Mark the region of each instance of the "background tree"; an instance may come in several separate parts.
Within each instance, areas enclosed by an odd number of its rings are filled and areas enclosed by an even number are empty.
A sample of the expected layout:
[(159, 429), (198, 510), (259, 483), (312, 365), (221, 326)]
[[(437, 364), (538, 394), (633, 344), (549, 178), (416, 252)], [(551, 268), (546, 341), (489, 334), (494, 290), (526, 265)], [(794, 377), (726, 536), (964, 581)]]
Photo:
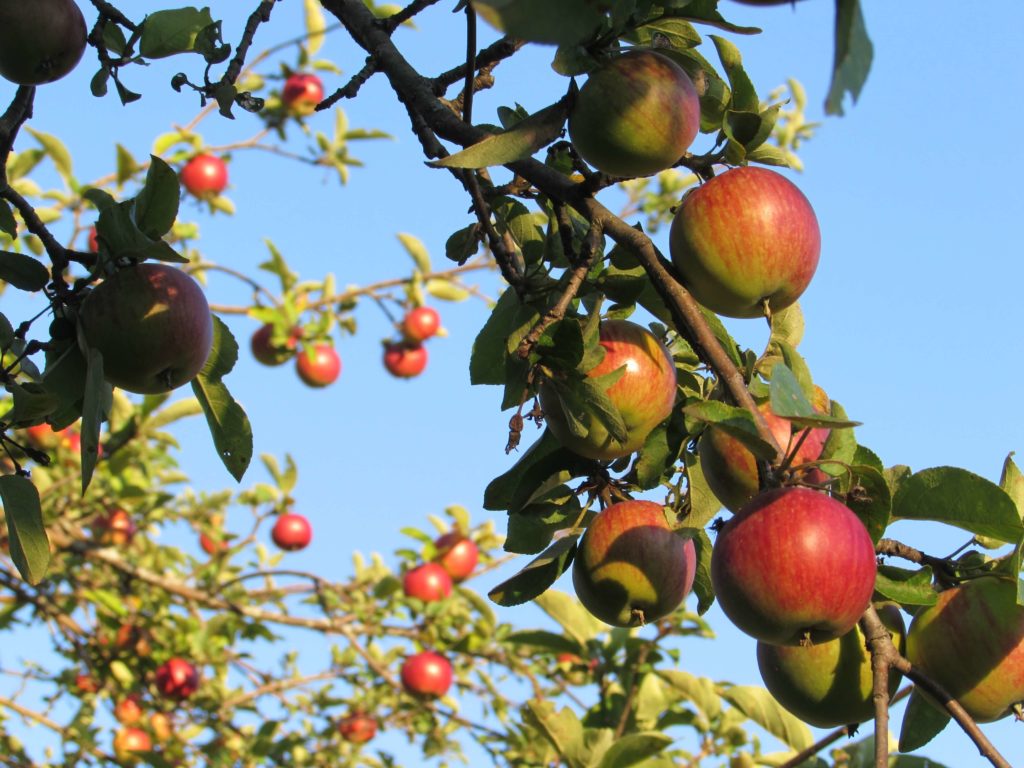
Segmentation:
[[(441, 616), (426, 622), (406, 620), (406, 604), (391, 602), (399, 583), (378, 567), (357, 570), (354, 582), (338, 586), (309, 575), (295, 575), (295, 584), (276, 586), (285, 573), (259, 588), (243, 589), (250, 579), (260, 579), (274, 564), (258, 549), (253, 553), (243, 545), (270, 527), (269, 518), (290, 508), (295, 472), (278, 470), (266, 459), (271, 482), (234, 495), (195, 496), (189, 492), (176, 496), (164, 487), (184, 479), (175, 470), (161, 427), (202, 407), (211, 415), (218, 452), (233, 473), (240, 475), (252, 451), (242, 417), (226, 397), (220, 376), (231, 366), (232, 344), (220, 328), (210, 363), (194, 387), (197, 402), (186, 400), (168, 406), (152, 398), (138, 404), (118, 395), (107, 408), (96, 361), (90, 359), (91, 375), (67, 370), (77, 348), (68, 332), (84, 282), (68, 286), (56, 279), (50, 295), (58, 319), (46, 334), (34, 325), (9, 334), (8, 387), (14, 397), (14, 410), (5, 418), (14, 427), (23, 427), (43, 416), (59, 427), (83, 414), (80, 467), (67, 449), (78, 435), (74, 430), (67, 435), (68, 445), (46, 435), (31, 437), (15, 429), (9, 436), (19, 445), (38, 440), (36, 450), (56, 450), (61, 465), (33, 471), (34, 486), (42, 491), (42, 511), (57, 554), (48, 565), (46, 580), (40, 582), (46, 558), (28, 486), (14, 474), (3, 482), (6, 517), (12, 528), (13, 559), (29, 586), (11, 571), (8, 585), (13, 592), (12, 617), (35, 611), (36, 621), (49, 616), (60, 636), (55, 647), (72, 663), (56, 677), (57, 686), (69, 687), (73, 666), (81, 677), (63, 698), (66, 702), (73, 691), (84, 695), (85, 707), (70, 727), (50, 717), (52, 704), (26, 709), (25, 701), (44, 694), (23, 692), (6, 703), (15, 712), (61, 730), (71, 751), (70, 761), (91, 759), (79, 753), (79, 745), (102, 761), (111, 750), (141, 747), (149, 737), (152, 746), (166, 731), (159, 716), (137, 732), (125, 702), (135, 696), (179, 724), (187, 717), (198, 730), (178, 730), (147, 759), (155, 764), (182, 759), (216, 762), (284, 762), (336, 764), (338, 748), (347, 754), (345, 734), (367, 733), (362, 717), (368, 711), (395, 731), (404, 727), (427, 736), (416, 740), (429, 752), (455, 750), (451, 737), (475, 734), (498, 762), (628, 765), (643, 760), (671, 759), (672, 752), (689, 752), (691, 761), (780, 764), (794, 759), (792, 753), (766, 758), (757, 740), (736, 727), (743, 717), (752, 718), (794, 750), (810, 741), (806, 730), (758, 691), (727, 685), (713, 686), (676, 669), (669, 659), (680, 636), (706, 631), (695, 616), (678, 613), (630, 641), (622, 630), (606, 635), (574, 603), (549, 592), (538, 600), (555, 620), (562, 633), (514, 633), (493, 624), (489, 610), (469, 592), (459, 592)], [(547, 309), (542, 289), (572, 299), (568, 289), (589, 297), (580, 313), (589, 312), (598, 293), (609, 294), (621, 313), (635, 297), (665, 321), (664, 306), (644, 291), (649, 277), (664, 288), (657, 263), (646, 262), (647, 272), (639, 272), (623, 251), (611, 253), (610, 267), (587, 274), (590, 261), (571, 262), (575, 257), (599, 263), (601, 233), (625, 237), (643, 256), (646, 244), (578, 191), (571, 191), (565, 178), (539, 167), (516, 161), (524, 178), (542, 187), (539, 218), (530, 188), (515, 180), (501, 191), (508, 195), (524, 195), (528, 208), (518, 203), (496, 204), (486, 175), (459, 173), (468, 186), (484, 231), (495, 227), (488, 245), (515, 289), (506, 293), (476, 346), (470, 370), (475, 379), (506, 384), (506, 404), (515, 408), (531, 376), (520, 362), (500, 370), (512, 297), (525, 297), (524, 305)], [(32, 289), (49, 278), (16, 254), (21, 248), (44, 246), (56, 277), (70, 260), (92, 269), (96, 261), (83, 251), (69, 254), (49, 235), (50, 229), (64, 233), (70, 216), (80, 241), (85, 238), (90, 205), (101, 211), (96, 240), (102, 259), (147, 256), (172, 257), (168, 242), (193, 259), (191, 268), (209, 277), (230, 268), (235, 273), (253, 270), (222, 267), (200, 251), (196, 228), (171, 215), (177, 182), (167, 166), (154, 159), (150, 164), (136, 160), (128, 149), (118, 149), (118, 175), (89, 186), (113, 188), (113, 199), (84, 188), (74, 177), (68, 153), (54, 136), (37, 131), (35, 139), (43, 149), (7, 158), (8, 178), (15, 182), (3, 195), (18, 213), (11, 220), (23, 237), (11, 244), (4, 262), (5, 276), (15, 288)], [(468, 266), (437, 270), (427, 265), (428, 251), (415, 237), (401, 239), (419, 271), (397, 281), (379, 280), (361, 289), (338, 291), (329, 279), (312, 284), (300, 283), (280, 252), (273, 248), (266, 266), (280, 284), (262, 294), (252, 327), (242, 326), (246, 334), (270, 322), (272, 343), (291, 355), (290, 345), (321, 348), (333, 323), (354, 332), (354, 317), (363, 318), (368, 296), (389, 309), (397, 321), (405, 309), (420, 303), (423, 290), (436, 299), (457, 298), (477, 290), (463, 280)], [(574, 524), (582, 510), (575, 496), (549, 484), (540, 498), (508, 498), (508, 481), (491, 484), (484, 505), (511, 510), (508, 545), (514, 552), (542, 548), (555, 527), (568, 529), (539, 567), (491, 592), (499, 602), (515, 602), (545, 588), (559, 565), (567, 565)], [(1015, 540), (1019, 519), (1005, 493), (961, 472), (948, 471), (916, 476), (897, 492), (895, 512), (905, 517), (941, 517), (991, 539)], [(140, 70), (116, 65), (130, 45), (149, 58), (160, 58), (182, 49), (198, 49), (214, 63), (231, 55), (209, 28), (212, 17), (190, 11), (149, 16), (140, 37), (129, 44), (133, 23), (116, 15), (111, 18), (124, 25), (119, 39), (111, 21), (99, 33), (107, 49), (99, 58), (123, 100), (132, 101), (127, 73)], [(311, 701), (306, 698), (320, 676), (286, 682), (268, 666), (252, 668), (247, 641), (258, 645), (266, 626), (301, 625), (315, 632), (344, 637), (349, 657), (335, 657), (324, 675), (343, 681)], [(463, 694), (488, 689), (496, 696), (470, 699), (484, 702), (482, 726), (450, 711), (461, 696), (432, 709), (397, 694), (397, 662), (419, 646), (434, 647), (451, 653)], [(676, 468), (673, 452), (692, 453), (693, 444), (675, 437), (666, 450), (648, 442), (641, 462), (623, 477), (632, 485), (656, 485), (661, 473), (676, 486), (668, 502), (684, 513), (683, 523), (692, 527), (713, 517), (718, 505), (705, 501), (702, 508)], [(537, 324), (524, 308), (517, 319), (527, 342), (508, 350), (512, 361), (534, 354), (532, 371), (572, 369), (582, 350), (573, 338), (573, 322), (554, 315)], [(388, 74), (414, 113), (425, 105), (412, 73), (402, 71), (383, 33), (389, 25), (376, 25), (358, 2), (324, 5), (345, 23), (358, 41), (369, 45), (382, 72), (371, 75), (371, 83)], [(869, 531), (881, 533), (888, 509), (883, 499), (901, 480), (901, 473), (891, 472), (886, 484), (869, 454), (860, 453), (852, 473), (823, 463), (839, 477), (836, 487), (869, 523)], [(746, 98), (758, 115), (726, 119), (726, 158), (735, 162), (745, 154), (761, 152), (763, 159), (779, 158), (770, 145), (755, 145), (759, 133), (736, 135), (737, 126), (767, 125), (772, 113), (746, 92), (735, 51), (723, 41), (716, 46), (736, 98)], [(621, 492), (622, 485), (601, 486), (607, 475), (556, 450), (546, 455), (542, 476), (529, 458), (520, 463), (516, 484), (527, 493), (564, 471), (585, 478), (581, 502), (598, 503), (610, 492)], [(605, 33), (592, 40), (596, 12), (582, 9), (569, 25), (535, 14), (515, 33), (543, 39), (552, 30), (564, 40), (562, 66), (590, 66), (570, 44), (590, 39), (589, 56), (615, 36)], [(550, 131), (563, 123), (569, 106), (563, 102), (504, 138), (481, 146), (469, 158), (470, 165), (509, 160), (508, 151), (539, 148), (552, 138)], [(793, 314), (775, 317), (769, 353), (761, 358), (763, 372), (779, 357), (796, 373), (796, 389), (783, 376), (767, 375), (776, 394), (802, 400), (800, 388), (810, 400), (809, 377), (793, 347), (798, 337)], [(129, 522), (151, 534), (173, 531), (187, 521), (207, 538), (203, 548), (214, 558), (208, 566), (186, 559), (176, 548), (159, 547), (147, 536), (133, 536), (115, 506), (127, 508)], [(664, 194), (651, 194), (651, 187), (633, 183), (624, 207), (644, 206), (649, 229), (665, 218), (686, 179), (679, 174), (658, 179)], [(332, 137), (322, 136), (307, 158), (321, 164), (327, 158), (344, 179), (352, 162), (348, 142), (376, 134), (352, 130), (339, 117)], [(711, 360), (711, 377), (680, 340), (672, 348), (690, 386), (688, 397), (702, 399), (713, 392), (714, 379), (729, 380), (728, 368)], [(192, 154), (210, 155), (194, 124), (159, 136), (153, 149), (181, 168)], [(453, 131), (459, 143), (469, 143), (479, 136), (445, 111), (429, 111), (412, 122), (429, 155), (437, 148), (429, 133)], [(202, 682), (194, 697), (168, 694), (160, 672), (171, 660), (185, 657), (203, 669)], [(937, 569), (939, 582), (1000, 567), (1008, 577), (1020, 570), (1015, 556), (985, 563), (975, 553), (957, 563), (929, 561), (924, 565)], [(685, 435), (697, 437), (701, 422), (719, 423), (725, 415), (742, 438), (758, 422), (738, 412), (703, 404), (687, 411)], [(202, 74), (187, 72), (173, 82), (188, 91), (190, 79), (226, 111), (236, 96), (228, 84), (242, 69), (240, 58), (227, 64), (228, 80), (217, 80), (216, 63), (211, 83), (200, 85)], [(288, 104), (288, 85), (282, 80), (282, 102), (269, 98), (261, 113), (269, 130), (288, 136), (305, 107)], [(222, 167), (206, 162), (214, 171), (210, 187), (190, 186), (188, 174), (182, 180), (187, 190), (204, 197), (211, 210), (232, 211), (231, 202), (222, 196)], [(572, 207), (558, 209), (560, 193), (569, 194), (575, 211), (601, 220), (601, 229), (580, 229), (574, 237), (556, 237), (559, 228), (572, 222)], [(889, 584), (882, 592), (911, 606), (933, 599), (920, 580), (909, 585)], [(12, 142), (34, 96), (30, 89), (19, 89), (4, 121)], [(250, 536), (233, 539), (220, 526), (246, 509), (265, 523)], [(508, 700), (499, 696), (478, 662), (489, 661), (489, 671), (521, 680), (523, 696)], [(689, 24), (662, 22), (656, 42), (678, 46), (683, 53), (690, 50)], [(251, 19), (238, 50), (243, 52), (251, 33), (272, 28), (278, 9), (265, 2)], [(572, 684), (594, 681), (571, 710), (555, 710), (539, 702), (572, 699), (561, 674)], [(31, 186), (52, 161), (61, 179), (50, 195)], [(541, 282), (524, 291), (523, 280), (531, 279), (529, 266), (555, 265), (551, 283)], [(920, 740), (932, 721), (929, 708), (919, 703), (910, 734)], [(801, 123), (799, 94), (789, 121), (790, 133), (780, 135), (783, 150), (790, 148)], [(674, 322), (687, 338), (694, 330), (677, 295), (668, 297), (667, 305), (685, 313)], [(929, 494), (937, 486), (940, 496), (960, 495), (968, 505), (937, 506)], [(852, 443), (837, 438), (828, 455), (848, 463)], [(41, 679), (36, 691), (54, 689), (53, 670), (29, 673), (27, 680)], [(67, 490), (93, 474), (93, 482), (84, 504)], [(314, 621), (299, 604), (278, 605), (289, 596), (308, 598), (318, 620)], [(678, 723), (686, 723), (698, 733), (697, 748), (679, 738)], [(262, 135), (252, 139), (227, 141), (237, 150), (267, 146)], [(423, 551), (405, 556), (411, 561), (436, 554), (432, 536), (423, 536)], [(627, 35), (633, 22), (624, 11), (622, 7), (610, 19)], [(116, 743), (108, 726), (112, 708), (125, 724)], [(836, 427), (808, 411), (795, 414), (806, 424)], [(438, 12), (414, 3), (407, 11), (421, 21)], [(884, 550), (921, 561), (920, 554), (879, 542)], [(1014, 495), (1015, 467), (1007, 463), (1004, 487)], [(40, 388), (34, 385), (33, 358), (47, 371)], [(486, 529), (474, 534), (484, 549), (496, 543)], [(256, 100), (242, 93), (234, 108), (257, 108)], [(747, 438), (747, 445), (770, 460), (764, 442)], [(254, 557), (250, 569), (236, 571), (233, 560)], [(367, 67), (349, 83), (352, 91), (371, 73)], [(697, 592), (707, 602), (707, 580), (698, 575)], [(454, 255), (460, 256), (468, 231), (452, 243)], [(848, 19), (854, 4), (839, 4), (839, 19)], [(863, 745), (847, 751), (857, 761), (871, 747)], [(118, 556), (105, 547), (135, 547), (136, 551)], [(470, 111), (470, 100), (464, 97), (453, 105), (464, 113)], [(100, 431), (99, 413), (109, 409), (109, 426)], [(602, 188), (608, 181), (594, 176), (583, 184)], [(21, 358), (23, 341), (44, 341), (46, 350), (29, 344)], [(501, 113), (507, 127), (524, 115)], [(214, 304), (215, 311), (229, 317), (233, 307)], [(372, 582), (375, 599), (359, 604)], [(519, 660), (515, 651), (531, 650), (530, 662)], [(580, 402), (600, 402), (600, 397), (590, 391)], [(235, 305), (241, 311), (252, 307), (248, 296)], [(25, 458), (15, 446), (10, 456), (20, 464)], [(303, 332), (295, 337), (289, 331), (301, 319)], [(730, 394), (741, 401), (746, 395), (735, 385)], [(747, 367), (757, 355), (733, 359)], [(844, 50), (844, 23), (840, 23), (839, 51)], [(535, 522), (541, 512), (547, 531), (537, 529)], [(95, 702), (103, 713), (93, 721), (91, 707)], [(306, 22), (317, 29), (319, 17), (314, 12)], [(713, 72), (711, 63), (700, 64), (706, 78)], [(615, 432), (614, 417), (606, 416), (605, 427)], [(369, 752), (360, 752), (365, 759), (388, 761)], [(551, 227), (548, 237), (537, 239), (535, 232)], [(91, 724), (96, 723), (99, 740), (93, 745)], [(104, 450), (92, 472), (100, 439)], [(114, 637), (102, 644), (105, 624)], [(101, 90), (103, 76), (93, 78), (94, 89)], [(259, 96), (258, 80), (245, 81)], [(396, 290), (397, 302), (391, 303), (385, 292)], [(584, 350), (593, 348), (594, 336), (588, 335)], [(529, 55), (534, 47), (527, 46), (514, 56)], [(271, 151), (295, 154), (280, 144)], [(300, 352), (295, 361), (316, 361)], [(524, 500), (544, 508), (523, 509)], [(295, 717), (300, 710), (309, 714), (309, 721)], [(258, 717), (246, 711), (256, 701)], [(501, 66), (492, 70), (501, 85)], [(459, 526), (467, 526), (460, 513), (455, 513)], [(573, 307), (559, 302), (557, 313)], [(690, 7), (683, 15), (705, 13)], [(983, 507), (984, 515), (973, 515), (973, 509)], [(589, 709), (580, 726), (575, 719)], [(726, 340), (724, 350), (731, 353), (732, 343)], [(5, 315), (20, 316), (5, 306)], [(571, 388), (559, 396), (571, 398)], [(254, 288), (250, 275), (244, 285)], [(478, 85), (490, 85), (486, 76)]]

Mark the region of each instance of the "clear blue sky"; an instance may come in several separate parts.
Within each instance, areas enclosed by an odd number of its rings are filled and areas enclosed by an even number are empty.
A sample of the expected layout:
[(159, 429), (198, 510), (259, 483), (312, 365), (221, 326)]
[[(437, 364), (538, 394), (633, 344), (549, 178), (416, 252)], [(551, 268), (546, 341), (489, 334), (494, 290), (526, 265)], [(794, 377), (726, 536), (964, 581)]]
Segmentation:
[[(1024, 71), (1019, 55), (1024, 6), (1019, 0), (995, 0), (974, 4), (864, 0), (868, 29), (875, 46), (875, 64), (861, 99), (842, 119), (821, 117), (832, 53), (832, 3), (815, 0), (790, 8), (758, 9), (722, 1), (731, 19), (764, 27), (761, 38), (740, 41), (748, 70), (763, 94), (792, 75), (804, 82), (813, 118), (825, 119), (816, 138), (801, 151), (806, 171), (796, 179), (818, 213), (824, 239), (820, 268), (802, 303), (809, 326), (801, 349), (819, 383), (863, 425), (857, 437), (890, 464), (962, 466), (996, 481), (1006, 453), (1024, 448), (1024, 423), (1016, 405), (1022, 377), (1024, 253), (1019, 238), (1024, 166), (1015, 131), (1024, 121), (1019, 89)], [(296, 509), (314, 522), (314, 544), (288, 562), (333, 578), (345, 577), (349, 563), (338, 554), (354, 549), (387, 552), (406, 542), (397, 532), (454, 503), (466, 505), (479, 521), (483, 487), (515, 460), (503, 453), (508, 419), (496, 388), (469, 388), (467, 370), (470, 345), (487, 312), (479, 301), (439, 306), (450, 336), (430, 342), (427, 373), (410, 382), (391, 379), (380, 366), (380, 340), (391, 332), (386, 319), (371, 302), (358, 309), (360, 333), (337, 344), (345, 367), (337, 384), (321, 392), (304, 389), (289, 367), (263, 369), (245, 354), (228, 382), (253, 419), (257, 452), (292, 453), (301, 468)], [(383, 81), (375, 77), (355, 103), (343, 105), (353, 126), (384, 128), (397, 140), (356, 145), (353, 152), (367, 163), (341, 188), (332, 174), (259, 153), (237, 153), (229, 169), (236, 217), (211, 216), (186, 203), (181, 216), (200, 222), (204, 252), (210, 259), (250, 272), (267, 254), (261, 238), (270, 237), (304, 278), (333, 272), (340, 285), (367, 283), (407, 272), (409, 261), (394, 237), (399, 230), (420, 236), (440, 265), (447, 234), (469, 222), (466, 199), (448, 173), (424, 168), (418, 146)], [(93, 60), (59, 83), (39, 90), (33, 127), (59, 135), (71, 147), (81, 181), (109, 173), (117, 141), (144, 158), (156, 135), (192, 118), (197, 101), (166, 87), (171, 75), (187, 65), (176, 60), (127, 74), (129, 84), (145, 91), (144, 101), (123, 109), (113, 96), (97, 101), (87, 94)], [(530, 112), (544, 106), (566, 87), (548, 67), (552, 49), (539, 49), (498, 70), (500, 87), (477, 98), (476, 120), (496, 122), (494, 109), (517, 100)], [(752, 645), (715, 610), (708, 616), (723, 642), (697, 644), (683, 656), (686, 669), (716, 678), (758, 684)], [(400, 33), (417, 64), (434, 73), (451, 66), (462, 39), (449, 8), (444, 3), (417, 19), (421, 31)], [(201, 490), (230, 484), (199, 424), (182, 430), (185, 466)], [(951, 728), (923, 751), (956, 768), (983, 764), (966, 737)], [(301, 3), (276, 6), (273, 22), (256, 37), (256, 51), (290, 38), (301, 28)], [(210, 144), (230, 143), (253, 134), (259, 123), (241, 112), (234, 122), (208, 118), (199, 129)], [(1024, 762), (1020, 725), (1005, 721), (985, 728), (1013, 764)], [(350, 75), (361, 66), (364, 56), (336, 33), (322, 51)], [(943, 555), (963, 540), (909, 527), (896, 530), (901, 537)], [(245, 302), (245, 291), (215, 276), (208, 292), (217, 303)], [(764, 344), (765, 328), (756, 321), (733, 321), (729, 327), (755, 349)], [(237, 40), (242, 15), (220, 2), (227, 40)], [(499, 609), (502, 619), (522, 625), (539, 621), (536, 610)], [(252, 320), (230, 321), (243, 344), (257, 326)], [(332, 117), (322, 114), (309, 120), (311, 128), (331, 132)], [(495, 296), (497, 281), (482, 276), (481, 288)], [(493, 574), (475, 586), (483, 593), (501, 577)], [(0, 82), (0, 100), (9, 99), (15, 88)], [(4, 662), (31, 649), (8, 648)], [(293, 133), (293, 148), (307, 140)]]

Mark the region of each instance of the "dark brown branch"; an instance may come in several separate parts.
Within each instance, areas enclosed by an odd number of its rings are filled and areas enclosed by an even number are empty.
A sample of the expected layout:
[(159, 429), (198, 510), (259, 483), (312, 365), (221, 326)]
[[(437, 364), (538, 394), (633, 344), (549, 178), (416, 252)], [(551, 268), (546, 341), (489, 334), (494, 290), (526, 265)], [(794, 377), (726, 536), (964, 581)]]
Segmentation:
[(439, 0), (415, 0), (400, 11), (388, 17), (382, 21), (383, 28), (387, 31), (387, 34), (391, 34), (403, 23), (429, 7), (437, 3)]
[(876, 545), (876, 553), (880, 555), (898, 557), (913, 563), (932, 567), (938, 577), (947, 584), (951, 584), (954, 575), (951, 563), (946, 559), (929, 555), (896, 540), (883, 538)]
[(464, 122), (472, 124), (472, 109), (475, 86), (473, 73), (477, 70), (475, 58), (477, 33), (476, 22), (476, 15), (472, 5), (467, 3), (465, 10), (467, 27), (467, 44), (466, 79), (462, 96), (463, 100), (461, 112)]
[(356, 74), (352, 76), (347, 84), (316, 105), (316, 111), (322, 111), (330, 108), (343, 99), (350, 99), (355, 97), (363, 85), (377, 70), (377, 65), (372, 55), (367, 57), (364, 65)]
[(245, 26), (242, 36), (236, 48), (235, 54), (221, 79), (222, 84), (235, 84), (245, 65), (245, 60), (259, 26), (269, 21), (273, 8), (278, 0), (263, 0), (260, 4), (250, 15)]
[[(505, 37), (478, 52), (474, 58), (474, 66), (483, 69), (489, 69), (512, 55), (525, 45), (525, 41), (514, 38)], [(442, 73), (432, 80), (433, 91), (435, 95), (441, 96), (450, 85), (465, 79), (468, 75), (469, 67), (464, 64)]]

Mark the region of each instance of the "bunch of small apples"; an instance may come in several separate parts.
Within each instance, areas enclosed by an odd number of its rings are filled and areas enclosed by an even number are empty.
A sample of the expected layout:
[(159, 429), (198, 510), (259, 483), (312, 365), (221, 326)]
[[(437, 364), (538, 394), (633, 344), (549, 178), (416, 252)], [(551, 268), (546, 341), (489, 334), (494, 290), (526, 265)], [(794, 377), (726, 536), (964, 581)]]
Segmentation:
[(296, 374), (308, 386), (314, 388), (324, 388), (335, 382), (340, 375), (342, 368), (341, 358), (330, 340), (319, 340), (306, 344), (302, 344), (303, 336), (302, 329), (297, 326), (283, 327), (273, 323), (266, 323), (253, 334), (250, 341), (250, 348), (255, 359), (262, 364), (268, 366), (279, 366), (294, 358)]
[(383, 363), (386, 370), (392, 375), (398, 378), (412, 378), (421, 374), (427, 365), (428, 355), (424, 342), (436, 335), (441, 329), (440, 315), (434, 308), (427, 306), (418, 306), (408, 311), (398, 326), (402, 338), (397, 341), (390, 340), (384, 343)]

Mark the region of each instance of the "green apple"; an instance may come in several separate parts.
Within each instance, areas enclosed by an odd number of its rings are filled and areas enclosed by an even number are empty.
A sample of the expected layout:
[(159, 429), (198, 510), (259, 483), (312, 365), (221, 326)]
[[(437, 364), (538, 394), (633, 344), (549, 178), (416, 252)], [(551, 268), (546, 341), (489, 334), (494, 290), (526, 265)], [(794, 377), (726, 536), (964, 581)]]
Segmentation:
[(770, 311), (776, 312), (794, 303), (806, 289), (816, 270), (820, 252), (820, 231), (814, 211), (804, 195), (794, 184), (777, 172), (759, 167), (738, 167), (724, 172), (691, 191), (684, 197), (674, 217), (669, 236), (671, 258), (683, 282), (697, 301), (714, 312), (731, 317), (750, 318), (764, 315), (766, 302)]

